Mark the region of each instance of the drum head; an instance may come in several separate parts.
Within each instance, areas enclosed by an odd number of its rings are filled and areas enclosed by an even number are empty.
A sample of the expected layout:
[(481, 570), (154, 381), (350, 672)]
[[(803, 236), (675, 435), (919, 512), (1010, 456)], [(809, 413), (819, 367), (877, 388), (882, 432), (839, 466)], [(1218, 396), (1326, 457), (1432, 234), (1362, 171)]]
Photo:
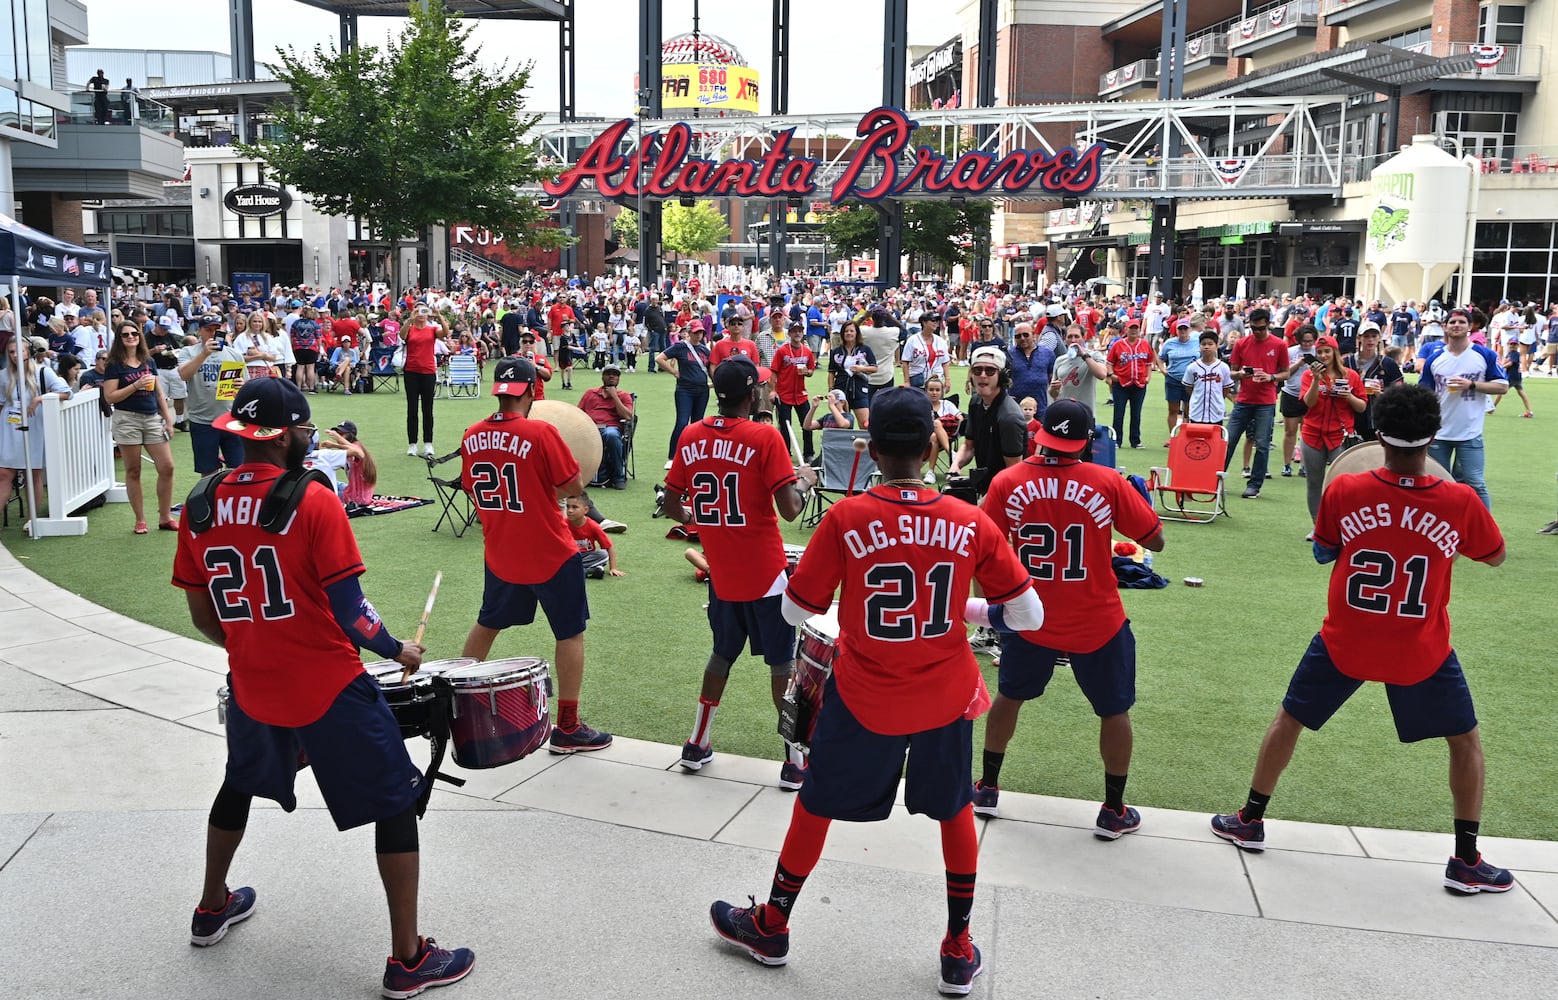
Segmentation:
[(518, 682), (528, 683), (537, 678), (546, 676), (549, 665), (545, 659), (530, 657), (517, 657), (482, 662), (478, 661), (443, 671), (441, 677), (456, 689), (483, 688)]
[(826, 612), (814, 616), (801, 625), (802, 630), (811, 632), (831, 642), (835, 642), (839, 636), (838, 612), (839, 604), (835, 601)]
[[(1328, 487), (1337, 476), (1368, 471), (1385, 467), (1384, 447), (1378, 441), (1370, 441), (1355, 446), (1346, 450), (1333, 461), (1325, 477), (1324, 486)], [(1447, 480), (1452, 478), (1448, 470), (1430, 457), (1427, 460), (1427, 474)]]
[(405, 682), (400, 681), (405, 667), (395, 661), (379, 661), (371, 664), (365, 664), (364, 668), (385, 691), (429, 685), (433, 676), (420, 669), (412, 674)]

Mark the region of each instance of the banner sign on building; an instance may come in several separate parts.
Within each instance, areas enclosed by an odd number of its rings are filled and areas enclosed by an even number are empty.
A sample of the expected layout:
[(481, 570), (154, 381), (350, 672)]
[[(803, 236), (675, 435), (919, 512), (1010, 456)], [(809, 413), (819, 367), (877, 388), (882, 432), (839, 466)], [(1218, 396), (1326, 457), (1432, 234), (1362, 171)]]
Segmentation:
[(750, 67), (709, 63), (666, 65), (661, 66), (662, 86), (661, 104), (664, 109), (699, 109), (757, 114), (761, 111), (758, 71)]
[(223, 199), (223, 204), (235, 214), (253, 218), (263, 218), (282, 214), (292, 205), (291, 195), (283, 188), (270, 184), (245, 184), (229, 190)]
[[(859, 141), (826, 195), (830, 203), (900, 197), (911, 191), (997, 197), (1015, 195), (1033, 188), (1062, 196), (1077, 196), (1091, 191), (1099, 181), (1105, 147), (1098, 143), (1082, 151), (1068, 146), (1054, 152), (1020, 149), (1001, 154), (971, 149), (952, 159), (928, 147), (909, 145), (918, 123), (896, 108), (880, 107), (863, 115), (856, 130)], [(708, 197), (809, 198), (820, 194), (815, 176), (823, 161), (790, 154), (793, 128), (776, 134), (769, 150), (759, 159), (708, 160), (695, 155), (692, 127), (679, 121), (663, 132), (644, 136), (638, 148), (625, 157), (621, 151), (636, 121), (625, 118), (604, 129), (569, 168), (542, 185), (547, 194), (559, 198), (572, 194), (583, 182), (590, 181), (605, 198), (637, 197), (641, 181), (644, 195), (655, 198)]]

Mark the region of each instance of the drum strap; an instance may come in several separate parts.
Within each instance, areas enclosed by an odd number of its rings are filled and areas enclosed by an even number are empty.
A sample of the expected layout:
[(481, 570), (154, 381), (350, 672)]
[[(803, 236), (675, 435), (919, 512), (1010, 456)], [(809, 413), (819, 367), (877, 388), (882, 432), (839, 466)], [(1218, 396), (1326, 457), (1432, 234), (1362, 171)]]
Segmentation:
[[(274, 482), (261, 504), (259, 515), (260, 526), (269, 533), (278, 534), (285, 530), (297, 508), (305, 497), (308, 482), (315, 481), (334, 491), (334, 486), (329, 477), (317, 470), (287, 470)], [(192, 533), (198, 535), (211, 528), (214, 523), (216, 507), (216, 489), (232, 470), (221, 470), (200, 480), (187, 496), (185, 507), (185, 519), (190, 525)]]
[(416, 803), (416, 814), (419, 819), (423, 817), (430, 801), (434, 780), (441, 780), (460, 788), (466, 783), (464, 779), (443, 773), (439, 770), (445, 756), (451, 736), (453, 696), (453, 690), (439, 678), (434, 680), (434, 697), (431, 703), (429, 723), (429, 738), (432, 744), (430, 760), (426, 772), (422, 791)]

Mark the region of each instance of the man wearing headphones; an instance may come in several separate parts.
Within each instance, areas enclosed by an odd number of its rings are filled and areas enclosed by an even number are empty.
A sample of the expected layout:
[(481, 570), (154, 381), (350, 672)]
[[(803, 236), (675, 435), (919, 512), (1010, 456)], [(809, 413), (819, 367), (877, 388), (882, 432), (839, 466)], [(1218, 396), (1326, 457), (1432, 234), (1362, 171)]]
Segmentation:
[(1012, 377), (1006, 355), (998, 346), (979, 346), (970, 357), (970, 379), (973, 391), (968, 412), (969, 431), (952, 462), (948, 473), (955, 476), (972, 459), (978, 466), (970, 476), (976, 495), (984, 495), (997, 471), (1022, 461), (1025, 451), (1027, 421), (1019, 406), (1007, 391)]
[(1040, 629), (1002, 636), (998, 691), (987, 723), (981, 779), (974, 786), (974, 813), (991, 818), (998, 816), (999, 774), (1023, 702), (1043, 695), (1059, 659), (1067, 657), (1079, 687), (1099, 718), (1105, 794), (1093, 832), (1101, 839), (1113, 840), (1140, 827), (1140, 813), (1123, 802), (1134, 737), (1128, 712), (1135, 700), (1136, 651), (1134, 637), (1119, 597), (1112, 563), (1114, 530), (1155, 552), (1165, 547), (1161, 523), (1147, 499), (1114, 471), (1085, 461), (1094, 432), (1091, 412), (1077, 400), (1061, 399), (1050, 406), (1036, 435), (1039, 453), (996, 475), (981, 508), (1010, 535), (1045, 607), (1087, 608), (1086, 614), (1048, 615)]

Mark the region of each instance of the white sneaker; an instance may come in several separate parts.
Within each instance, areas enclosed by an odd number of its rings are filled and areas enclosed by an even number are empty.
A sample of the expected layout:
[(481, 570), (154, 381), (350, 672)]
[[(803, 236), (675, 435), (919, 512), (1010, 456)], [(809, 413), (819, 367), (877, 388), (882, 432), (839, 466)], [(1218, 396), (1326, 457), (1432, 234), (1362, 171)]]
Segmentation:
[(430, 458), (436, 457), (435, 449), (431, 443), (424, 443), (424, 453), (425, 457)]
[(934, 486), (936, 482), (936, 477), (934, 472), (928, 472), (924, 475), (923, 480), (924, 484), (928, 486)]
[(669, 471), (672, 468), (673, 462), (672, 460), (668, 460), (665, 464), (664, 469), (665, 471)]
[(607, 533), (618, 534), (627, 531), (627, 524), (604, 518), (599, 523), (603, 531)]
[(417, 457), (417, 452), (415, 444), (413, 444), (408, 447), (406, 454), (410, 457)]

